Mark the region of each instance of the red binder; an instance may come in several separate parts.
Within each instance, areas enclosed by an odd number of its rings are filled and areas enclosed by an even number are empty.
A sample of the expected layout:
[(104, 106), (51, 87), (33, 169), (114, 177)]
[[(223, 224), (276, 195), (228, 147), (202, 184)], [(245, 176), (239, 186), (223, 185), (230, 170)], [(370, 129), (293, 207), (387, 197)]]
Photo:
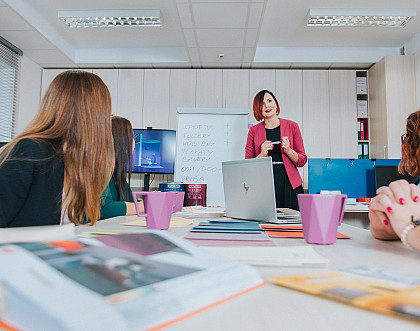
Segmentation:
[(365, 122), (364, 120), (360, 120), (361, 129), (360, 140), (365, 140)]

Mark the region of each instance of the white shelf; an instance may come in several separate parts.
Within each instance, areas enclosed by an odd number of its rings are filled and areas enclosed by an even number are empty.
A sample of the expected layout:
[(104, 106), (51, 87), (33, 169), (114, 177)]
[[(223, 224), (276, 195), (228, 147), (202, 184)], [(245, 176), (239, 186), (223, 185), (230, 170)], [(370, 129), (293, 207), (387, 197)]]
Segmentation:
[[(356, 80), (358, 77), (362, 77), (366, 78), (366, 87), (367, 91), (365, 92), (357, 92), (356, 90), (356, 97), (358, 101), (361, 100), (366, 100), (367, 102), (367, 116), (357, 116), (357, 120), (366, 120), (367, 122), (367, 131), (369, 135), (370, 133), (370, 129), (369, 108), (369, 99), (368, 78), (368, 71), (366, 70), (356, 70)], [(358, 139), (358, 149), (358, 153), (360, 153), (360, 147), (359, 145), (362, 143), (367, 143), (368, 145), (368, 156), (369, 158), (371, 154), (370, 151), (370, 144), (369, 140), (364, 140)], [(358, 112), (358, 109), (355, 110)]]

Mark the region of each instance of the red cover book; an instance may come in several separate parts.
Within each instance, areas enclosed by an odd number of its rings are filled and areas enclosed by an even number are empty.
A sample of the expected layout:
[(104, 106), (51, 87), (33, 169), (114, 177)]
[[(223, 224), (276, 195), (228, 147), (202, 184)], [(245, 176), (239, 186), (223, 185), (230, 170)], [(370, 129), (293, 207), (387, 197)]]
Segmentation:
[(207, 189), (207, 184), (186, 184), (184, 185), (185, 193), (184, 206), (201, 206), (206, 207), (207, 205), (206, 193)]

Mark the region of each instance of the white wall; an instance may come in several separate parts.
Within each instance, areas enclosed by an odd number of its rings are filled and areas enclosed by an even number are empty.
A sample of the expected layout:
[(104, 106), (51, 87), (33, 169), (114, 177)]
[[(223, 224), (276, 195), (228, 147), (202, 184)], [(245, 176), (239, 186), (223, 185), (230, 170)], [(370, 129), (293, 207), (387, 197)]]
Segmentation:
[[(176, 108), (171, 102), (171, 90), (179, 97), (185, 94), (191, 95), (191, 100), (183, 98), (175, 98), (176, 106), (197, 106), (193, 100), (198, 99), (202, 102), (207, 98), (196, 95), (198, 81), (194, 78), (197, 74), (195, 69), (151, 70), (145, 69), (106, 69), (102, 70), (94, 69), (93, 71), (102, 77), (110, 89), (113, 98), (117, 105), (116, 114), (125, 109), (121, 114), (132, 121), (138, 117), (137, 127), (143, 127), (150, 126), (162, 128), (175, 128), (176, 116), (168, 116), (166, 109)], [(20, 104), (18, 108), (17, 121), (18, 132), (22, 131), (33, 117), (36, 112), (40, 99), (41, 91), (44, 91), (55, 76), (65, 69), (43, 69), (25, 58), (22, 62), (21, 88), (19, 94)], [(234, 86), (226, 90), (234, 90), (238, 97), (234, 99), (236, 103), (240, 97), (246, 105), (252, 99), (256, 92), (264, 88), (276, 91), (276, 84), (283, 85), (290, 82), (290, 77), (280, 76), (285, 73), (280, 70), (246, 70), (244, 76), (249, 79), (248, 84), (244, 84), (245, 93), (238, 93), (238, 88)], [(356, 151), (357, 141), (356, 119), (347, 122), (345, 126), (354, 137), (353, 147), (341, 146), (343, 153), (342, 157), (357, 157)], [(319, 128), (315, 121), (308, 121), (305, 126), (301, 124), (301, 130), (304, 136), (305, 147), (309, 156), (311, 156), (310, 137), (305, 137), (304, 130), (312, 125)], [(335, 93), (340, 100), (340, 94), (329, 91), (328, 80), (329, 70), (321, 70), (320, 72), (326, 75), (324, 84), (327, 100), (326, 109), (329, 109), (329, 93)], [(303, 84), (302, 71), (297, 72), (300, 79), (298, 86), (305, 85), (305, 94), (321, 85), (319, 81), (309, 84)], [(300, 100), (298, 109), (294, 109), (294, 112), (302, 114), (302, 89), (293, 93), (293, 98)], [(417, 86), (420, 87), (420, 47), (416, 57), (417, 61), (416, 72)], [(216, 83), (204, 81), (202, 90), (204, 94), (213, 88)], [(172, 176), (166, 176), (161, 179), (159, 175), (151, 186), (157, 186), (159, 182), (172, 181)], [(223, 74), (224, 70), (216, 69), (215, 72), (220, 72), (218, 83), (220, 87), (231, 80), (224, 81)], [(354, 118), (356, 115), (356, 95), (353, 96), (349, 109), (354, 108)], [(326, 152), (322, 152), (318, 157), (331, 157), (329, 148)], [(135, 182), (131, 185), (136, 187), (143, 186), (135, 175)], [(185, 81), (171, 78), (171, 74), (176, 74), (177, 78), (190, 77)], [(150, 93), (144, 86), (153, 87), (158, 93)], [(229, 74), (244, 74), (240, 69)], [(354, 76), (349, 84), (354, 91)], [(223, 92), (221, 88), (218, 97), (223, 100)], [(314, 102), (308, 101), (306, 107), (313, 106)], [(203, 107), (216, 107), (210, 104), (202, 104)], [(164, 116), (154, 116), (157, 114), (162, 115), (161, 109), (163, 104)], [(319, 98), (319, 93), (313, 93), (315, 100)], [(420, 91), (416, 91), (418, 102), (420, 99)], [(305, 70), (303, 72), (309, 75), (313, 71)], [(162, 93), (162, 82), (166, 87)], [(304, 187), (308, 187), (304, 176)], [(124, 98), (124, 105), (119, 101)], [(143, 99), (145, 93), (148, 100)], [(133, 99), (134, 95), (139, 97)], [(155, 104), (158, 108), (154, 109)]]
[(415, 71), (416, 89), (416, 95), (417, 105), (417, 109), (420, 109), (420, 51), (419, 51), (413, 55), (415, 55)]
[(419, 32), (410, 39), (406, 44), (406, 54), (409, 55), (414, 55), (415, 59), (415, 71), (416, 89), (416, 93), (417, 109), (420, 109), (420, 32)]
[(24, 56), (22, 56), (21, 60), (20, 79), (20, 83), (18, 88), (17, 109), (15, 121), (15, 135), (16, 135), (22, 132), (33, 118), (38, 109), (40, 98), (42, 70), (40, 66)]

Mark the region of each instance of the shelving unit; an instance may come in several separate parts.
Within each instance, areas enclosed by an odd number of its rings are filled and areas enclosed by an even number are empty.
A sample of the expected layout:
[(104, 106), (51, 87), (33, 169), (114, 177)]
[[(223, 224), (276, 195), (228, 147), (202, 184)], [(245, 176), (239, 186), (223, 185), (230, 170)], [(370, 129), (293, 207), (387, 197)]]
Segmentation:
[(407, 116), (417, 110), (416, 102), (415, 58), (414, 55), (389, 55), (379, 61), (368, 70), (369, 100), (369, 130), (370, 158), (401, 159), (401, 134), (405, 132)]
[(369, 119), (369, 105), (368, 82), (368, 70), (357, 70), (356, 73), (356, 83), (357, 105), (357, 112), (358, 134), (358, 159), (370, 159), (370, 151), (369, 136), (370, 132), (369, 127), (370, 122)]

